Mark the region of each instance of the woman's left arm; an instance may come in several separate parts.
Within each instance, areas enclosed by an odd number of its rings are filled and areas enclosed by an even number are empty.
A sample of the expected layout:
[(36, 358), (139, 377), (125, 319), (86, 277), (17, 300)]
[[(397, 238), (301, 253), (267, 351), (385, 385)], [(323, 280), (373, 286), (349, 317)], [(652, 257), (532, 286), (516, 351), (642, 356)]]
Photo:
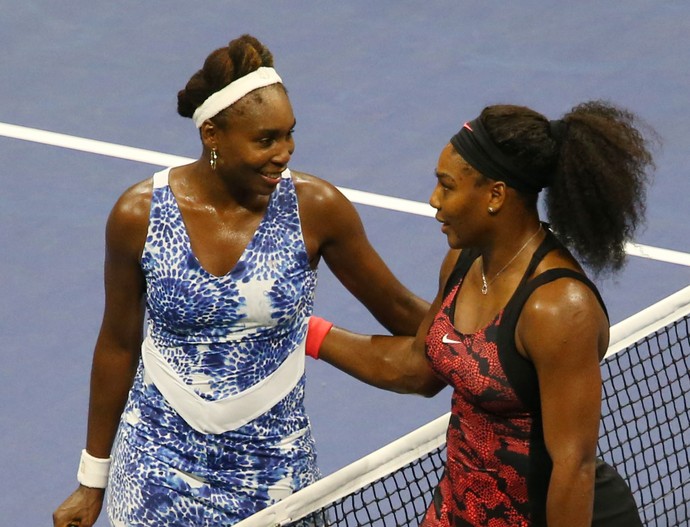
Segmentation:
[(429, 303), (416, 296), (397, 279), (372, 246), (366, 235), (360, 218), (354, 206), (336, 187), (321, 179), (297, 173), (296, 181), (303, 231), (313, 267), (321, 256), (338, 280), (359, 300), (386, 329), (395, 335), (416, 335), (417, 329), (429, 308)]
[(601, 401), (601, 374), (599, 362), (608, 345), (609, 325), (606, 315), (591, 290), (581, 282), (568, 278), (563, 278), (542, 286), (535, 291), (525, 305), (516, 329), (516, 343), (534, 364), (538, 374), (545, 445), (553, 463), (547, 498), (547, 526), (552, 527), (591, 526), (593, 506), (596, 447), (599, 429)]

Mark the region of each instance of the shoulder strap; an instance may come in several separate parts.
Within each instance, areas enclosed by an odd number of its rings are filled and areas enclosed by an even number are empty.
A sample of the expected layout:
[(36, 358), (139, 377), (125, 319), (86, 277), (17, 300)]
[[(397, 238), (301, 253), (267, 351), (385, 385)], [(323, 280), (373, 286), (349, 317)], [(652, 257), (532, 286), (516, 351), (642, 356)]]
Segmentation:
[(509, 380), (519, 397), (525, 405), (533, 410), (538, 411), (540, 403), (539, 398), (538, 381), (535, 368), (531, 362), (518, 353), (515, 343), (515, 329), (524, 304), (535, 290), (543, 285), (565, 277), (574, 279), (582, 282), (592, 290), (608, 317), (604, 302), (596, 286), (582, 273), (571, 269), (563, 268), (556, 268), (547, 270), (519, 287), (505, 309), (498, 329), (497, 342), (500, 359)]
[(546, 255), (553, 250), (560, 249), (569, 253), (569, 252), (551, 231), (547, 224), (543, 224), (546, 228), (546, 236), (540, 245), (534, 253), (519, 285), (513, 296), (509, 301), (505, 311), (508, 312), (514, 303), (518, 315), (527, 299), (535, 289), (544, 284), (562, 277), (570, 277), (585, 283), (594, 293), (602, 307), (608, 316), (604, 302), (597, 288), (586, 275), (577, 271), (565, 268), (557, 268), (548, 270), (531, 280), (530, 279), (539, 264)]
[(551, 231), (548, 226), (548, 224), (542, 223), (547, 235), (533, 254), (527, 268), (519, 285), (518, 288), (526, 283), (532, 275), (543, 258), (550, 252), (557, 249), (564, 249), (564, 247)]
[(444, 289), (443, 298), (447, 297), (450, 292), (453, 288), (466, 274), (474, 261), (479, 256), (479, 252), (475, 249), (465, 249), (460, 254), (457, 261), (446, 282)]
[(542, 273), (533, 279), (527, 282), (525, 286), (518, 290), (506, 308), (506, 313), (515, 311), (518, 316), (527, 300), (534, 290), (543, 285), (564, 277), (568, 277), (580, 281), (590, 288), (596, 297), (608, 317), (608, 313), (604, 302), (595, 284), (584, 274), (575, 270), (566, 268), (553, 268)]
[(155, 173), (153, 176), (153, 189), (164, 187), (168, 185), (168, 178), (170, 169), (168, 168)]
[(586, 275), (577, 271), (565, 268), (557, 268), (548, 270), (534, 278), (530, 279), (539, 264), (548, 253), (554, 250), (560, 249), (570, 254), (566, 247), (562, 244), (549, 228), (548, 224), (543, 224), (546, 229), (546, 235), (543, 241), (534, 253), (522, 279), (516, 291), (513, 296), (509, 301), (505, 310), (507, 314), (510, 311), (516, 311), (518, 316), (524, 304), (534, 290), (544, 284), (563, 277), (569, 277), (581, 281), (591, 289), (594, 293), (605, 312), (608, 318), (608, 313), (602, 298), (597, 288)]

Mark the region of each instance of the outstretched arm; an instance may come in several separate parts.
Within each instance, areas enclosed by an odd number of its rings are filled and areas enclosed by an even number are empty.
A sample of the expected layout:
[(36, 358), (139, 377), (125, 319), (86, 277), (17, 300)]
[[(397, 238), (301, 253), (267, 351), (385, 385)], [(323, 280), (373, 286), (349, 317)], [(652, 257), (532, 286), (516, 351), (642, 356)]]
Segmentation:
[(424, 317), (415, 337), (359, 335), (340, 328), (333, 328), (326, 336), (320, 348), (319, 357), (343, 371), (364, 382), (380, 388), (401, 393), (415, 393), (430, 397), (436, 394), (445, 386), (445, 382), (435, 375), (426, 357), (425, 350), (425, 341), (428, 330), (443, 301), (443, 292), (446, 281), (458, 257), (457, 251), (450, 251), (444, 260), (441, 270), (439, 284), (439, 292)]

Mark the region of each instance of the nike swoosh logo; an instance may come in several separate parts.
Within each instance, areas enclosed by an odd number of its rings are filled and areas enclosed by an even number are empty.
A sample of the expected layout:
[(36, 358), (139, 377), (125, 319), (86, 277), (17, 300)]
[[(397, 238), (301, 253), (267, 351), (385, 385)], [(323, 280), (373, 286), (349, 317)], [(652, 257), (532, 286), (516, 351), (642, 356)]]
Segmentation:
[(448, 334), (445, 334), (442, 338), (442, 342), (448, 344), (458, 344), (463, 342), (459, 341), (453, 340), (448, 337)]

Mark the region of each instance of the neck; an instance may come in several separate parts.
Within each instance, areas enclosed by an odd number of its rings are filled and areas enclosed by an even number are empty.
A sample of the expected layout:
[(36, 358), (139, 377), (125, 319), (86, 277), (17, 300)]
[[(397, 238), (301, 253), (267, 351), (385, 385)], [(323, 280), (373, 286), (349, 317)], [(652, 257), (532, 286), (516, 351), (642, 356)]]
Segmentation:
[(491, 265), (485, 265), (487, 258), (483, 255), (480, 263), (480, 267), (482, 282), (482, 294), (488, 295), (489, 287), (503, 272), (509, 268), (538, 236), (542, 230), (542, 226), (540, 223), (535, 230), (512, 239), (519, 240), (519, 245), (515, 249), (516, 244), (510, 244), (511, 252), (502, 260), (500, 264), (493, 264), (494, 269), (490, 269)]
[(210, 170), (207, 163), (200, 160), (188, 166), (190, 170), (186, 170), (176, 185), (186, 197), (199, 203), (203, 203), (217, 210), (245, 209), (251, 211), (261, 211), (265, 208), (270, 196), (259, 195), (235, 183), (232, 178), (225, 178), (217, 171)]

